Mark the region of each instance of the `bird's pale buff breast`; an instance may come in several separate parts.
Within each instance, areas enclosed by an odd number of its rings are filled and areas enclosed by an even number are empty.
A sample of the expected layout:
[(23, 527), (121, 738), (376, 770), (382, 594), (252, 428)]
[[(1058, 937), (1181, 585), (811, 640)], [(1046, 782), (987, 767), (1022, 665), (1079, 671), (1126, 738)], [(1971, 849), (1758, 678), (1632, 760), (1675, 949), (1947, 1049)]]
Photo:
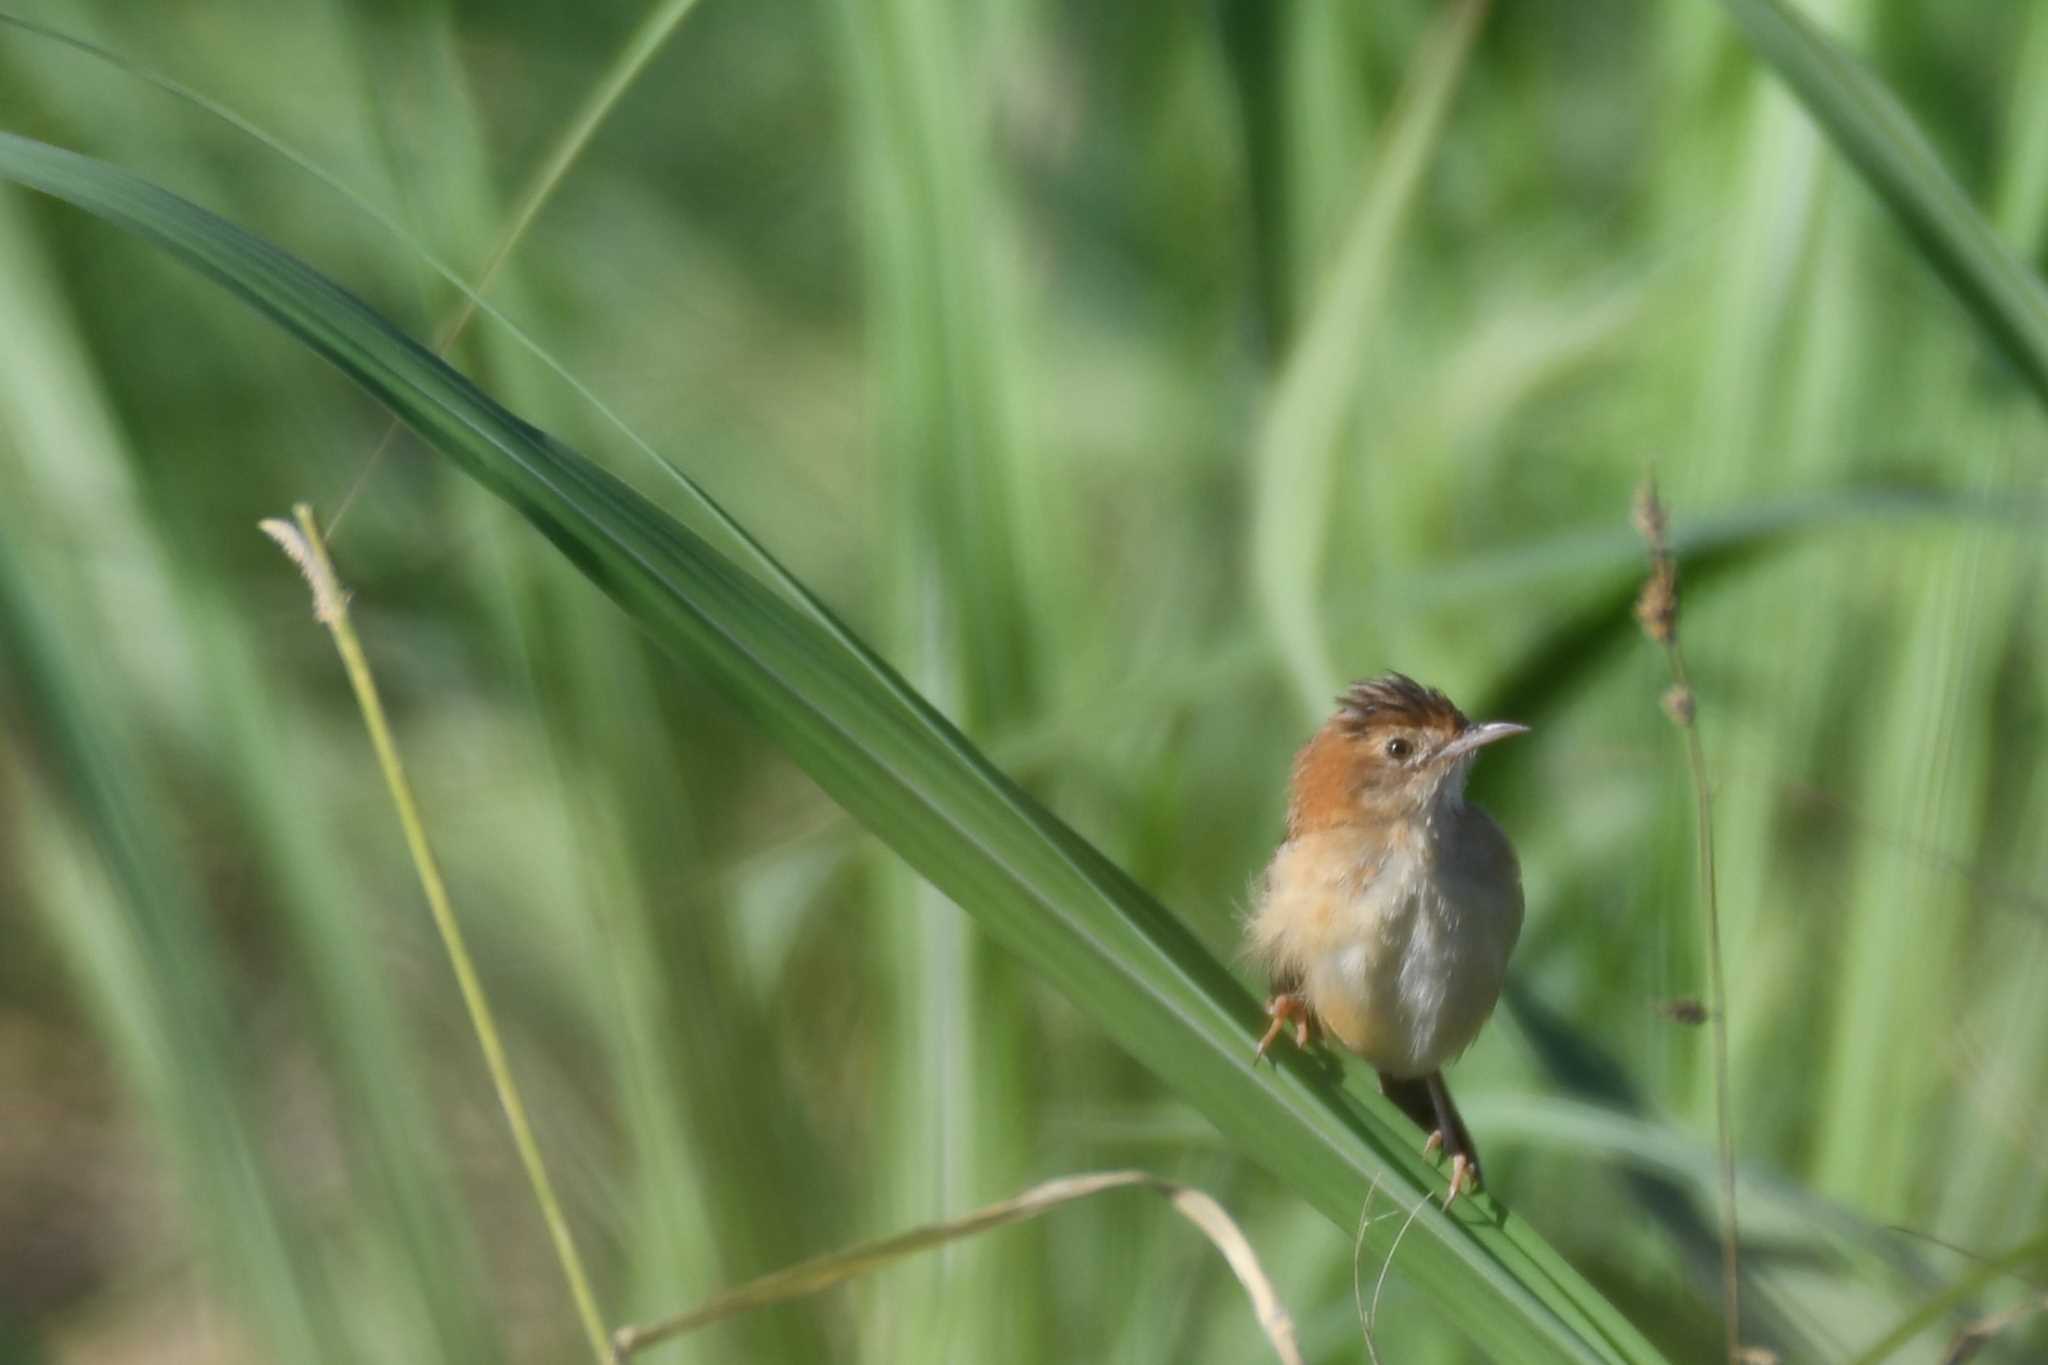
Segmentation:
[(1426, 1076), (1454, 1058), (1470, 1044), (1495, 1006), (1522, 919), (1523, 903), (1514, 855), (1502, 832), (1482, 810), (1461, 804), (1430, 821), (1397, 823), (1383, 839), (1351, 825), (1305, 833), (1284, 843), (1269, 866), (1251, 928), (1254, 944), (1278, 976), (1297, 980), (1324, 1027), (1342, 1044), (1379, 1070), (1402, 1077)]

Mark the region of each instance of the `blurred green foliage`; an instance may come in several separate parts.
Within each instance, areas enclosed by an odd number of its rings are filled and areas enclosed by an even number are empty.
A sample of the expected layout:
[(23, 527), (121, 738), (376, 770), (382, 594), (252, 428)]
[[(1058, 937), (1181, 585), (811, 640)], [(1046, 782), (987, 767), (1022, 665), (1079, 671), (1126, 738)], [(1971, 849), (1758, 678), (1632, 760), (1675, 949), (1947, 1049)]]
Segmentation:
[[(1223, 952), (1277, 827), (1285, 765), (1335, 676), (1399, 667), (1539, 729), (1481, 769), (1477, 792), (1517, 837), (1532, 903), (1510, 1006), (1455, 1073), (1498, 1191), (1680, 1360), (1716, 1354), (1704, 1040), (1656, 1011), (1701, 989), (1688, 794), (1655, 655), (1633, 635), (1627, 491), (1654, 464), (1688, 547), (1684, 626), (1716, 788), (1754, 1337), (1803, 1360), (1848, 1357), (1941, 1287), (2043, 1229), (2048, 963), (2040, 406), (1711, 5), (1535, 0), (1489, 14), (1435, 121), (1417, 117), (1439, 4), (1134, 6), (704, 0), (618, 107), (508, 264), (491, 301), (719, 499), (986, 748)], [(331, 654), (255, 520), (308, 497), (328, 516), (363, 481), (334, 545), (548, 1151), (617, 1319), (653, 1316), (745, 1276), (1090, 1166), (1138, 1164), (1205, 1186), (1243, 1217), (1321, 1360), (1358, 1358), (1351, 1241), (1247, 1164), (1058, 996), (1016, 970), (503, 509), (405, 441), (365, 475), (385, 417), (202, 280), (75, 212), (11, 191), (0, 202), (0, 519), (13, 607), (0, 625), (0, 1334), (54, 1359), (567, 1359), (576, 1333)], [(23, 8), (232, 107), (357, 190), (439, 258), (474, 274), (527, 179), (641, 20), (624, 7), (64, 3)], [(1261, 1348), (1227, 1273), (1174, 1221), (1135, 1201), (1081, 1209), (667, 1350), (666, 1359), (1247, 1360)], [(183, 100), (43, 37), (0, 29), (0, 126), (126, 163), (286, 245), (428, 337), (460, 296), (346, 198)], [(2011, 250), (2038, 266), (2048, 242), (2048, 9), (1835, 1), (1810, 7), (1897, 89)], [(557, 378), (486, 321), (454, 353), (494, 393), (663, 499), (657, 471)], [(1303, 454), (1268, 425), (1321, 303), (1358, 297), (1326, 445)], [(1402, 1287), (1397, 1263), (1377, 1321), (1382, 1359), (1459, 1359), (1461, 1334)], [(1923, 1355), (2016, 1292), (2005, 1280), (1918, 1340)], [(2048, 1346), (2038, 1324), (1994, 1345), (2019, 1360)], [(1347, 246), (1378, 283), (1343, 294)]]

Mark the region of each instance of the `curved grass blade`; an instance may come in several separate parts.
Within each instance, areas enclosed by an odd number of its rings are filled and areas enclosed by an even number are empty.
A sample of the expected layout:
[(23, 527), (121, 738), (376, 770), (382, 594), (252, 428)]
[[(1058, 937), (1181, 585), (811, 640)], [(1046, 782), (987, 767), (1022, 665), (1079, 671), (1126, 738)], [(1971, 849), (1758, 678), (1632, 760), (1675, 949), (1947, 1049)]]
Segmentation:
[(1138, 1188), (1159, 1194), (1208, 1239), (1242, 1285), (1264, 1336), (1283, 1365), (1302, 1365), (1294, 1322), (1242, 1229), (1215, 1199), (1199, 1189), (1134, 1169), (1061, 1177), (1038, 1184), (1013, 1197), (962, 1216), (871, 1241), (771, 1273), (719, 1294), (693, 1309), (652, 1323), (621, 1328), (612, 1337), (620, 1361), (656, 1344), (739, 1314), (825, 1291), (901, 1259), (1014, 1223), (1037, 1218), (1062, 1206), (1115, 1191)]
[[(1016, 786), (912, 690), (597, 466), (511, 414), (343, 289), (275, 247), (131, 173), (21, 137), (0, 133), (0, 174), (60, 197), (154, 242), (221, 283), (356, 379), (432, 444), (521, 513), (668, 650), (703, 672), (836, 799), (1009, 949), (1056, 984), (1173, 1090), (1298, 1194), (1348, 1232), (1372, 1190), (1435, 1191), (1438, 1179), (1386, 1103), (1301, 1057), (1272, 1072), (1254, 1072), (1248, 1054), (1262, 1018), (1251, 995), (1189, 930), (1105, 857)], [(1425, 1206), (1395, 1269), (1494, 1361), (1658, 1360), (1656, 1349), (1531, 1229), (1483, 1197), (1450, 1214)]]
[(1878, 79), (1807, 19), (1779, 0), (1716, 0), (1741, 29), (1750, 46), (1779, 75), (1900, 222), (1928, 263), (1937, 271), (2043, 402), (2048, 404), (2048, 295), (2039, 279), (2005, 247), (1944, 166), (1905, 108)]

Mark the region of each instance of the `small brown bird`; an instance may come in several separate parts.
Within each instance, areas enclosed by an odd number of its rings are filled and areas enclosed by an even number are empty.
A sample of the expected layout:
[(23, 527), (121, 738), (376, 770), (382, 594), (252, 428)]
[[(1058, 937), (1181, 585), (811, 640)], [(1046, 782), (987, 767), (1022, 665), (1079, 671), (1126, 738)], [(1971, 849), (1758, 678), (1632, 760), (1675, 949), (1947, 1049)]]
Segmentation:
[(1286, 839), (1265, 872), (1248, 929), (1252, 947), (1271, 972), (1270, 1027), (1258, 1045), (1257, 1057), (1293, 1022), (1296, 1044), (1305, 1048), (1316, 1030), (1325, 1031), (1377, 1069), (1382, 1090), (1429, 1135), (1425, 1151), (1446, 1150), (1454, 1161), (1447, 1204), (1482, 1181), (1477, 1152), (1440, 1072), (1473, 1041), (1496, 1004), (1524, 912), (1518, 864), (1509, 841), (1488, 814), (1465, 801), (1466, 776), (1480, 748), (1528, 729), (1506, 721), (1474, 725), (1442, 693), (1396, 673), (1356, 684), (1338, 699), (1340, 708), (1297, 755), (1291, 777)]

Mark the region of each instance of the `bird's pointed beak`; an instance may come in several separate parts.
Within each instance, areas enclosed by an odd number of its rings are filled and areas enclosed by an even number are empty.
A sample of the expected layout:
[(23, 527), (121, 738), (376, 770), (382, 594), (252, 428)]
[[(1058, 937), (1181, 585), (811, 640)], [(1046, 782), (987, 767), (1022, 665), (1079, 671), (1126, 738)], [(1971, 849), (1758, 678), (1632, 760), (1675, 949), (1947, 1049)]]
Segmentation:
[(1512, 722), (1490, 722), (1468, 728), (1438, 751), (1437, 758), (1438, 762), (1452, 762), (1500, 740), (1528, 732), (1530, 727)]

